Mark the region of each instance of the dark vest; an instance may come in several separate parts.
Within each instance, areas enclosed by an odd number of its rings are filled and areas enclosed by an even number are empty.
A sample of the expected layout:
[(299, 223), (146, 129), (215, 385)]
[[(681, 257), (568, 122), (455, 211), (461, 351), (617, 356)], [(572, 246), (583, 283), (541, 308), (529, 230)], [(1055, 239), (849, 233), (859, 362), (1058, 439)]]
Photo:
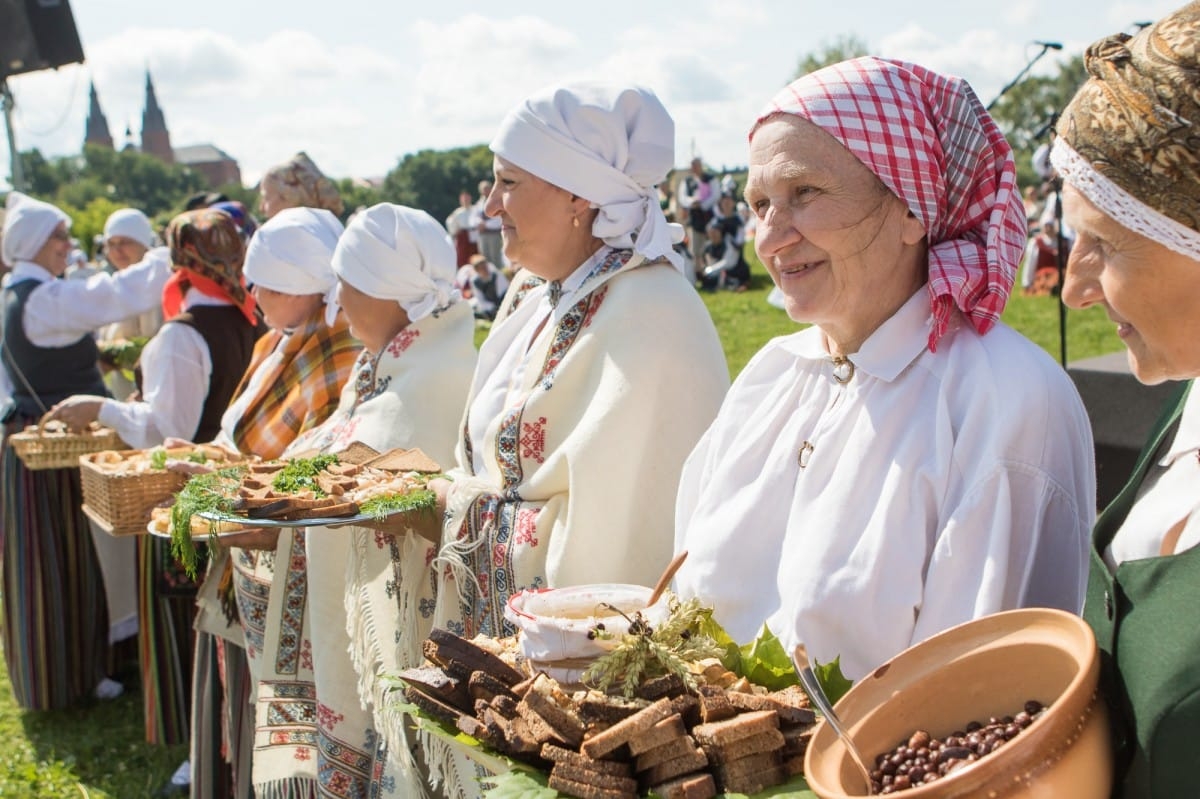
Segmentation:
[(1194, 770), (1195, 752), (1200, 728), (1200, 546), (1169, 556), (1139, 559), (1122, 563), (1113, 574), (1101, 557), (1131, 509), (1141, 482), (1175, 434), (1190, 384), (1183, 384), (1156, 424), (1128, 483), (1097, 520), (1092, 546), (1090, 572), (1084, 616), (1094, 630), (1102, 655), (1102, 687), (1110, 706), (1116, 750), (1114, 796), (1123, 799), (1189, 799), (1200, 795)]
[(4, 344), (2, 362), (13, 387), (13, 399), (17, 413), (29, 419), (36, 419), (57, 402), (77, 394), (109, 396), (98, 366), (99, 350), (92, 335), (84, 335), (78, 341), (64, 347), (39, 347), (28, 340), (23, 329), (24, 309), (30, 295), (41, 283), (34, 280), (23, 280), (5, 287), (3, 294), (3, 326)]
[(173, 318), (168, 323), (184, 324), (196, 330), (203, 338), (208, 348), (212, 364), (212, 370), (199, 424), (192, 440), (202, 442), (213, 441), (219, 432), (221, 419), (250, 363), (257, 332), (255, 327), (249, 324), (240, 310), (232, 306), (197, 306)]

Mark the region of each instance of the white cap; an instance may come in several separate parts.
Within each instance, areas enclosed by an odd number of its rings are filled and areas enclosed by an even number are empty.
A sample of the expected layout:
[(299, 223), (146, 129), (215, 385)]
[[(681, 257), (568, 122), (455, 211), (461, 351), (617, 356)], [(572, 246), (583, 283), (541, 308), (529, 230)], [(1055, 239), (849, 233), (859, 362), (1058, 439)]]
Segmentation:
[(152, 247), (154, 242), (154, 235), (150, 221), (142, 211), (136, 209), (126, 208), (115, 212), (108, 217), (104, 227), (104, 237), (106, 241), (115, 236), (121, 236), (135, 240), (148, 248)]

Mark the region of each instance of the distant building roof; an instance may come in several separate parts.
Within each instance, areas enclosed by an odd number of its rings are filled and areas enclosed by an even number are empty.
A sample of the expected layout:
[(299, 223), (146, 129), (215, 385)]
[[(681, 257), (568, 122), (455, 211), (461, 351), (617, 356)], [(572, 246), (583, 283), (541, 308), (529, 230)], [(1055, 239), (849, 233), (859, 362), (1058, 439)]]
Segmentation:
[(212, 144), (201, 144), (189, 146), (174, 148), (175, 163), (186, 165), (224, 161), (235, 161), (232, 157)]

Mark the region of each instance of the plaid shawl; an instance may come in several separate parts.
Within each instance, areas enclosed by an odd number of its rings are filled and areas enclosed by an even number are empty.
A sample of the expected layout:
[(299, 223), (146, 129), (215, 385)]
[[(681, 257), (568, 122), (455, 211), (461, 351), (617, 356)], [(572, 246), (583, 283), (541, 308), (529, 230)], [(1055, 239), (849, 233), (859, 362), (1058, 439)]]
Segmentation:
[[(250, 404), (232, 432), (239, 451), (254, 453), (266, 459), (277, 458), (301, 434), (320, 425), (332, 414), (362, 346), (350, 333), (344, 315), (340, 315), (331, 327), (324, 324), (322, 307), (284, 341), (277, 375), (263, 382), (260, 396)], [(241, 395), (249, 378), (276, 349), (285, 335), (273, 330), (257, 342), (251, 362), (235, 395)]]

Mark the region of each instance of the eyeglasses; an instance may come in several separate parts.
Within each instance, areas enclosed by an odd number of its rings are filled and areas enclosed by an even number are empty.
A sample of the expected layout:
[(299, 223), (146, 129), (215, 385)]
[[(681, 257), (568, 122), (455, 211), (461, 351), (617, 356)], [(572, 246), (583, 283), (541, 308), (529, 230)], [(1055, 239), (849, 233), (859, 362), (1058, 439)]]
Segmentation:
[(64, 230), (56, 230), (50, 234), (49, 238), (64, 242), (70, 242), (71, 240), (70, 234)]

